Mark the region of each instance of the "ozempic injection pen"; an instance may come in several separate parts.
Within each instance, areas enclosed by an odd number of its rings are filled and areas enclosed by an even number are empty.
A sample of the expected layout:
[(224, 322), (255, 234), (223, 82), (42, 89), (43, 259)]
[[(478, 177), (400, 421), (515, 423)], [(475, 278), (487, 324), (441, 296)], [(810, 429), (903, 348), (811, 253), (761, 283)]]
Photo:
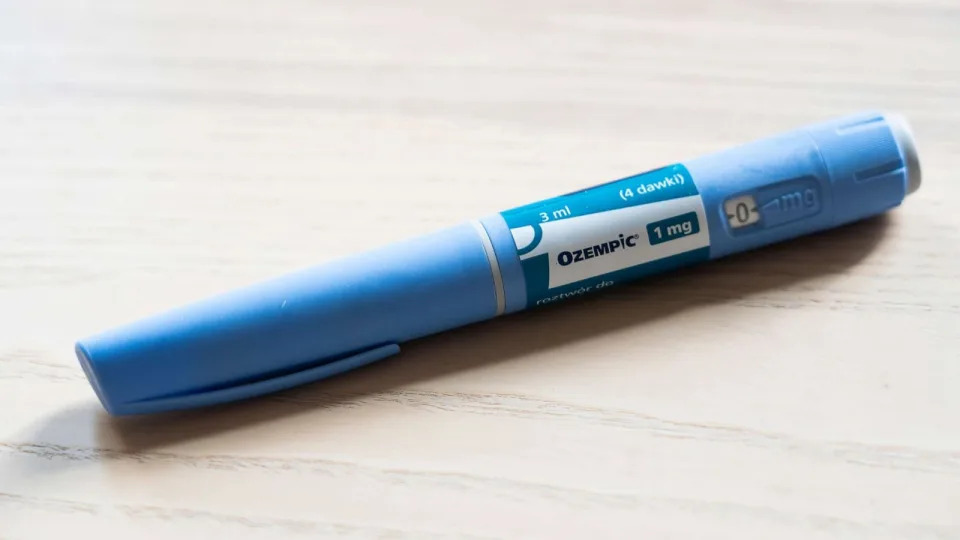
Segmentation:
[(75, 348), (81, 365), (106, 410), (116, 415), (145, 413), (207, 405), (249, 397), (317, 380), (394, 355), (406, 341), (531, 307), (545, 305), (638, 278), (849, 223), (893, 208), (920, 186), (920, 168), (912, 137), (904, 120), (896, 115), (872, 112), (832, 120), (695, 159), (512, 209), (428, 235), (325, 264), (215, 297), (81, 340)]

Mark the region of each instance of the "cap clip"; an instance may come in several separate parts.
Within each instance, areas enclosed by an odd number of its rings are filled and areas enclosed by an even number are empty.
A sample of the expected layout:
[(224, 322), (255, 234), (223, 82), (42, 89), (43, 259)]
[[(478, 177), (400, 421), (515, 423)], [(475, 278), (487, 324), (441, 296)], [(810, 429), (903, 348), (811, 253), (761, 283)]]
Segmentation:
[(142, 414), (170, 410), (204, 406), (232, 401), (287, 389), (299, 385), (327, 378), (383, 359), (399, 353), (400, 347), (396, 342), (372, 348), (349, 356), (278, 376), (272, 376), (234, 386), (220, 387), (214, 389), (146, 399), (122, 404), (120, 411), (114, 411), (115, 414)]

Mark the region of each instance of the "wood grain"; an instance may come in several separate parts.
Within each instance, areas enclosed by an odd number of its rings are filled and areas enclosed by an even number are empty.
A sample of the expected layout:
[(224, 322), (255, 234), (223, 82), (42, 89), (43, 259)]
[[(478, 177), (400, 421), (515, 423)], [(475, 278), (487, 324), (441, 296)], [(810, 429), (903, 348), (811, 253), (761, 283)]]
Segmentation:
[[(744, 2), (441, 1), (261, 2), (214, 0), (81, 3), (39, 0), (0, 5), (0, 538), (50, 538), (83, 533), (112, 538), (440, 537), (489, 538), (960, 538), (960, 215), (954, 205), (960, 191), (960, 6), (949, 0), (815, 0)], [(83, 335), (209, 294), (593, 183), (616, 178), (831, 116), (870, 108), (900, 110), (914, 126), (924, 170), (923, 188), (887, 216), (549, 308), (504, 318), (408, 344), (400, 356), (339, 378), (251, 401), (197, 411), (115, 420), (103, 414), (72, 355), (72, 343)]]

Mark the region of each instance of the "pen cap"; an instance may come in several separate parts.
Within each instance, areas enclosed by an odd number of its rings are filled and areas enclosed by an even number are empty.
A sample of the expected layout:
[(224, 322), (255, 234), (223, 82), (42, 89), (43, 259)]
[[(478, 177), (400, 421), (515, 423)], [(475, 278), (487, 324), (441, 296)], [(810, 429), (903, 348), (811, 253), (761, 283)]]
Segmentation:
[(492, 317), (497, 311), (497, 299), (490, 263), (477, 229), (467, 224), (343, 259), (241, 289), (86, 338), (77, 343), (76, 352), (87, 377), (107, 411), (113, 414), (143, 413), (207, 405), (275, 391), (316, 380), (395, 354), (401, 342)]
[(899, 114), (883, 113), (865, 113), (811, 126), (805, 129), (815, 143), (830, 177), (834, 225), (847, 223), (877, 214), (900, 204), (906, 195), (918, 190), (921, 180), (919, 162), (912, 134), (905, 120)]

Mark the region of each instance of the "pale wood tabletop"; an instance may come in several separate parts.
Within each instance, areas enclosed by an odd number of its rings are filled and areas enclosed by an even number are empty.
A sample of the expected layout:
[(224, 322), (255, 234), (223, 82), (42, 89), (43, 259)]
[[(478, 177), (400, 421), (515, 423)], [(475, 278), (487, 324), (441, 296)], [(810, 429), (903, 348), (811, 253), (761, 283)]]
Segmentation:
[[(591, 2), (574, 0), (263, 2), (225, 0), (94, 2), (0, 1), (0, 538), (202, 538), (353, 537), (960, 538), (960, 5), (952, 0)], [(871, 108), (902, 111), (914, 127), (925, 177), (921, 190), (886, 216), (548, 308), (499, 319), (405, 345), (401, 355), (360, 371), (263, 398), (203, 410), (114, 420), (101, 409), (72, 353), (76, 338), (227, 289), (542, 198), (681, 160), (830, 117)]]

